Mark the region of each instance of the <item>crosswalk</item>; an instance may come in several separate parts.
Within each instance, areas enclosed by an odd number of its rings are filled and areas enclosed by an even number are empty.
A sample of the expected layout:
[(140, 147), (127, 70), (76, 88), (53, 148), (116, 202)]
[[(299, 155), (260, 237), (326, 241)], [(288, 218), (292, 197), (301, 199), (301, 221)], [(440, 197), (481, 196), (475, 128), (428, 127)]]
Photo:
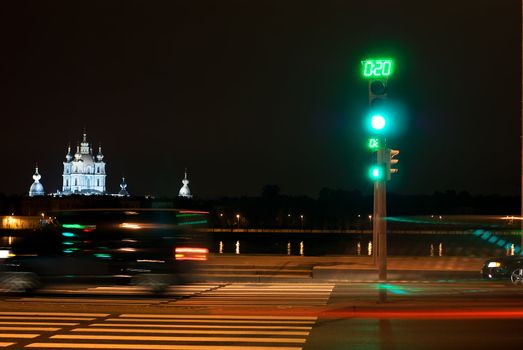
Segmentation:
[(20, 296), (7, 297), (4, 301), (43, 304), (77, 304), (94, 305), (109, 304), (115, 306), (145, 306), (156, 305), (164, 307), (185, 306), (207, 306), (220, 305), (235, 306), (256, 305), (260, 306), (283, 305), (306, 306), (319, 306), (327, 304), (335, 285), (331, 283), (231, 283), (220, 284), (195, 284), (171, 287), (164, 295), (144, 298), (146, 291), (135, 286), (109, 286), (91, 287), (83, 289), (56, 289), (28, 297)]
[(259, 283), (247, 284), (243, 283), (230, 284), (195, 295), (190, 298), (175, 300), (169, 303), (171, 305), (233, 305), (252, 305), (263, 306), (279, 305), (308, 306), (318, 306), (327, 304), (335, 285), (326, 283), (306, 283), (302, 284), (292, 283), (266, 283), (268, 284)]
[(5, 298), (5, 301), (15, 302), (34, 303), (42, 304), (43, 303), (84, 304), (93, 305), (106, 304), (124, 306), (129, 305), (140, 306), (157, 305), (172, 300), (190, 297), (194, 295), (218, 288), (222, 285), (218, 284), (209, 284), (199, 283), (195, 284), (173, 286), (163, 295), (155, 297), (148, 294), (150, 294), (146, 289), (136, 286), (125, 285), (115, 286), (104, 286), (80, 288), (51, 288), (39, 291), (38, 296), (30, 296), (26, 297), (22, 296), (10, 297)]
[(302, 349), (312, 328), (318, 319), (314, 316), (250, 315), (210, 315), (176, 314), (124, 314), (114, 315), (108, 314), (29, 312), (0, 312), (0, 348), (11, 349), (138, 349), (164, 350), (177, 349), (198, 350), (297, 350)]

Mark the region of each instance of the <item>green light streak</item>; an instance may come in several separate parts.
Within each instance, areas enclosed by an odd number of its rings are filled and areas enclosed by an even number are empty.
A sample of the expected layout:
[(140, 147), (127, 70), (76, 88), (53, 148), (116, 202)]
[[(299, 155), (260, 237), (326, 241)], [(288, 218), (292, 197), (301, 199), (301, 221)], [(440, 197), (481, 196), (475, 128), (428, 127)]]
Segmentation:
[(75, 234), (70, 232), (62, 232), (62, 236), (67, 237), (75, 237)]
[(194, 225), (203, 224), (207, 224), (207, 221), (205, 220), (202, 220), (198, 221), (194, 221), (179, 223), (180, 226), (187, 225)]
[(96, 257), (101, 258), (107, 259), (112, 257), (111, 256), (110, 254), (102, 254), (98, 253), (93, 255)]
[(176, 214), (176, 217), (188, 217), (201, 216), (201, 214), (191, 213), (186, 213), (184, 214)]
[(85, 225), (75, 224), (62, 224), (63, 229), (64, 228), (75, 229), (83, 229), (87, 227)]
[(381, 283), (377, 285), (377, 289), (380, 290), (386, 290), (386, 291), (396, 295), (407, 295), (411, 294), (404, 288), (397, 286), (389, 284), (387, 284)]

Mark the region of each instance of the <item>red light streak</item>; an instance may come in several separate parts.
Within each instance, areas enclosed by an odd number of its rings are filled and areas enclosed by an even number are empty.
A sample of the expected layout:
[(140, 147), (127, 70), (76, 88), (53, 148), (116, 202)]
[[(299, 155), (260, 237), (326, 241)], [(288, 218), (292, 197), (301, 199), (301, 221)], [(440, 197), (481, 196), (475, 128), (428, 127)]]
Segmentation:
[(207, 260), (208, 252), (209, 252), (207, 248), (182, 247), (176, 247), (175, 250), (175, 260), (184, 260), (203, 261)]
[(317, 317), (323, 319), (381, 319), (402, 320), (406, 319), (421, 320), (443, 320), (466, 319), (523, 319), (523, 309), (519, 310), (493, 309), (461, 310), (363, 310), (328, 310), (322, 309), (308, 310), (304, 309), (284, 310), (267, 309), (263, 310), (247, 310), (239, 308), (240, 309), (229, 309), (230, 314), (246, 316), (265, 316), (269, 315), (278, 316), (302, 316)]

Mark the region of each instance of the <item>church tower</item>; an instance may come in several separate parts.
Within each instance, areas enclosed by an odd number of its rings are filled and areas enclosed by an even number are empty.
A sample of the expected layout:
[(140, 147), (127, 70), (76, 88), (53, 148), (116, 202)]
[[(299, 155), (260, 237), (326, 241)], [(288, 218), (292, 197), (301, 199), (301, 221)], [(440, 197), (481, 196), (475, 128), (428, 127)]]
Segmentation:
[(182, 181), (183, 185), (181, 189), (180, 188), (178, 197), (192, 198), (192, 195), (190, 190), (188, 186), (189, 182), (189, 181), (187, 178), (187, 169), (185, 169), (185, 176), (183, 180)]
[(71, 153), (71, 147), (69, 146), (64, 162), (63, 183), (62, 194), (66, 195), (77, 194), (91, 195), (94, 194), (106, 194), (106, 177), (104, 157), (100, 145), (98, 150), (98, 154), (94, 157), (92, 148), (87, 139), (87, 135), (84, 131), (82, 142), (77, 147), (74, 156)]
[(44, 190), (43, 185), (38, 181), (42, 178), (38, 171), (38, 166), (36, 165), (35, 169), (35, 173), (33, 176), (34, 183), (31, 186), (29, 191), (29, 195), (30, 197), (39, 196), (43, 196), (44, 194)]
[(122, 177), (122, 180), (120, 186), (120, 190), (118, 194), (120, 196), (130, 196), (129, 192), (127, 190), (127, 184), (125, 180), (125, 177)]

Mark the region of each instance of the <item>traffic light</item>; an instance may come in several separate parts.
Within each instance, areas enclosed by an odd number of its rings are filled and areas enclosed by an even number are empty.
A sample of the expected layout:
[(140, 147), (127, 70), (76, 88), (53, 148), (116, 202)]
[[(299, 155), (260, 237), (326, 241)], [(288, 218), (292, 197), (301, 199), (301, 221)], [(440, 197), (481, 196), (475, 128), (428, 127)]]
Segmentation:
[(369, 105), (372, 111), (379, 113), (384, 111), (385, 107), (385, 101), (387, 97), (387, 78), (374, 78), (369, 80)]
[(374, 181), (378, 181), (382, 180), (384, 176), (384, 172), (382, 167), (378, 165), (373, 165), (369, 170), (369, 175), (370, 179)]
[(371, 107), (371, 111), (376, 112), (383, 112), (384, 107), (384, 103), (387, 97), (387, 87), (388, 77), (392, 74), (393, 68), (393, 59), (368, 59), (363, 61), (362, 60), (363, 70), (363, 76), (369, 80), (368, 86), (369, 102), (369, 106)]
[(394, 158), (395, 157), (401, 152), (398, 150), (391, 149), (387, 149), (386, 159), (387, 167), (387, 172), (386, 170), (387, 176), (387, 180), (391, 180), (391, 174), (397, 173), (399, 169), (395, 168), (391, 167), (395, 165), (399, 162), (399, 160)]
[(373, 130), (379, 131), (385, 128), (386, 124), (386, 120), (385, 117), (380, 114), (373, 114), (371, 118), (371, 126)]

